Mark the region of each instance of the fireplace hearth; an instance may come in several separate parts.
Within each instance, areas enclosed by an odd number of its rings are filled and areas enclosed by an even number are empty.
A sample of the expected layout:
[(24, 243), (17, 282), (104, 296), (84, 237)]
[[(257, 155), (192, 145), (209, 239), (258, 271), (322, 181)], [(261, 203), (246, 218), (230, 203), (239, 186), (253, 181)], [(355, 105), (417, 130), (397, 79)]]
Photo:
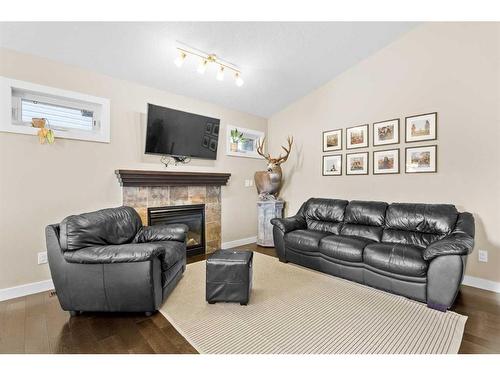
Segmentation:
[(163, 224), (186, 224), (189, 229), (187, 235), (187, 256), (191, 256), (199, 254), (204, 254), (206, 249), (205, 234), (205, 204), (196, 204), (194, 205), (185, 205), (158, 207), (148, 207), (147, 211), (148, 225)]

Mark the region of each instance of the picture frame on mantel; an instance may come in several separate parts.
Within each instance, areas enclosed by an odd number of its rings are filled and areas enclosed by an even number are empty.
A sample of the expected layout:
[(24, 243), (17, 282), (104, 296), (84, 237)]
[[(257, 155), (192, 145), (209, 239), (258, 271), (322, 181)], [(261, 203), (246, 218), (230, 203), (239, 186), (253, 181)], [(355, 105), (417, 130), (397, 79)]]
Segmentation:
[(251, 158), (262, 159), (262, 156), (257, 153), (258, 142), (263, 140), (265, 136), (265, 133), (257, 130), (245, 128), (233, 125), (226, 125), (226, 155), (230, 156)]

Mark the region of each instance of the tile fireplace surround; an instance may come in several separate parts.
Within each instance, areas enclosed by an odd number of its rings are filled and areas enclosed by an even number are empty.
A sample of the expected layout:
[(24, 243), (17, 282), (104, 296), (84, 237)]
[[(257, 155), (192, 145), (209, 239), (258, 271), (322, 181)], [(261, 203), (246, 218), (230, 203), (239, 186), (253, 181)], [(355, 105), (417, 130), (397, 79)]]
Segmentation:
[(144, 225), (147, 225), (147, 208), (181, 205), (200, 204), (205, 204), (205, 222), (206, 252), (210, 253), (221, 247), (221, 186), (226, 184), (230, 174), (173, 172), (133, 171), (117, 170), (116, 173), (122, 187), (122, 197), (123, 205), (131, 206), (138, 212)]

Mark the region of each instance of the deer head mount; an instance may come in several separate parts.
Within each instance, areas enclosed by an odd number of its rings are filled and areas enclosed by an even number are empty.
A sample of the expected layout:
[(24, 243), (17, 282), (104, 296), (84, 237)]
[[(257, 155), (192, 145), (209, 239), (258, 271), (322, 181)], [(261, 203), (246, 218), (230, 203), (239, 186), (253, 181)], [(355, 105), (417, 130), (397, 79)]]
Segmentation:
[(287, 146), (281, 146), (285, 153), (282, 157), (281, 152), (277, 158), (273, 158), (269, 153), (265, 154), (263, 150), (265, 138), (258, 142), (257, 149), (257, 153), (266, 159), (268, 163), (267, 167), (267, 171), (259, 171), (255, 173), (255, 182), (260, 199), (261, 198), (269, 199), (270, 198), (277, 198), (282, 184), (282, 175), (281, 164), (287, 161), (293, 144), (293, 137), (287, 137)]

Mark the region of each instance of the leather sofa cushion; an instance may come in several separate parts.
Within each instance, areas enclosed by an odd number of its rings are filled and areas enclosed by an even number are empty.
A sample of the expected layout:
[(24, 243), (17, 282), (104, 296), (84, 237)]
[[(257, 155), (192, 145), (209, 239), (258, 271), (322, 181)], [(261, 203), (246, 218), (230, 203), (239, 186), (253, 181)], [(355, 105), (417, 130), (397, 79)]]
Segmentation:
[(347, 206), (345, 212), (345, 217), (344, 219), (345, 223), (366, 225), (377, 226), (383, 226), (385, 221), (385, 215), (388, 204), (384, 202), (370, 201), (351, 201)]
[(328, 257), (351, 262), (363, 262), (363, 251), (366, 245), (374, 242), (365, 238), (352, 236), (330, 235), (321, 239), (320, 244), (320, 252)]
[(457, 222), (458, 214), (455, 206), (447, 204), (422, 204), (400, 203), (394, 203), (389, 205), (386, 214), (385, 222), (386, 228), (390, 229), (410, 231), (442, 235), (449, 234), (454, 228)]
[(323, 231), (327, 231), (338, 235), (344, 218), (344, 214), (348, 201), (343, 200), (316, 198), (312, 198), (307, 201), (307, 203), (303, 213), (306, 220), (308, 230), (309, 229)]
[(366, 246), (364, 250), (363, 257), (365, 265), (381, 270), (401, 275), (417, 277), (422, 277), (427, 275), (428, 264), (423, 258), (421, 248), (415, 246), (403, 244), (385, 243), (374, 243)]
[(186, 238), (186, 234), (188, 231), (188, 226), (184, 224), (156, 224), (158, 225), (147, 226), (143, 226), (137, 233), (134, 239), (134, 243), (141, 243), (163, 241), (173, 241), (184, 242)]
[(130, 207), (124, 206), (123, 207), (104, 209), (98, 211), (76, 215), (69, 216), (62, 221), (60, 225), (60, 243), (62, 251), (74, 251), (85, 247), (94, 246), (118, 245), (131, 242), (142, 225), (140, 217), (134, 209)]
[(408, 244), (416, 246), (423, 248), (427, 247), (430, 243), (434, 242), (444, 237), (446, 235), (441, 235), (428, 233), (424, 233), (411, 231), (396, 230), (390, 229), (384, 229), (381, 242), (393, 243), (397, 243)]
[(380, 242), (383, 230), (383, 228), (381, 227), (367, 225), (347, 224), (343, 224), (340, 234), (347, 236), (353, 236), (362, 237), (373, 241)]
[(284, 237), (285, 242), (286, 246), (295, 249), (304, 251), (315, 252), (319, 252), (319, 244), (321, 239), (327, 236), (332, 234), (327, 232), (312, 230), (306, 229), (308, 230), (298, 230), (287, 233)]

